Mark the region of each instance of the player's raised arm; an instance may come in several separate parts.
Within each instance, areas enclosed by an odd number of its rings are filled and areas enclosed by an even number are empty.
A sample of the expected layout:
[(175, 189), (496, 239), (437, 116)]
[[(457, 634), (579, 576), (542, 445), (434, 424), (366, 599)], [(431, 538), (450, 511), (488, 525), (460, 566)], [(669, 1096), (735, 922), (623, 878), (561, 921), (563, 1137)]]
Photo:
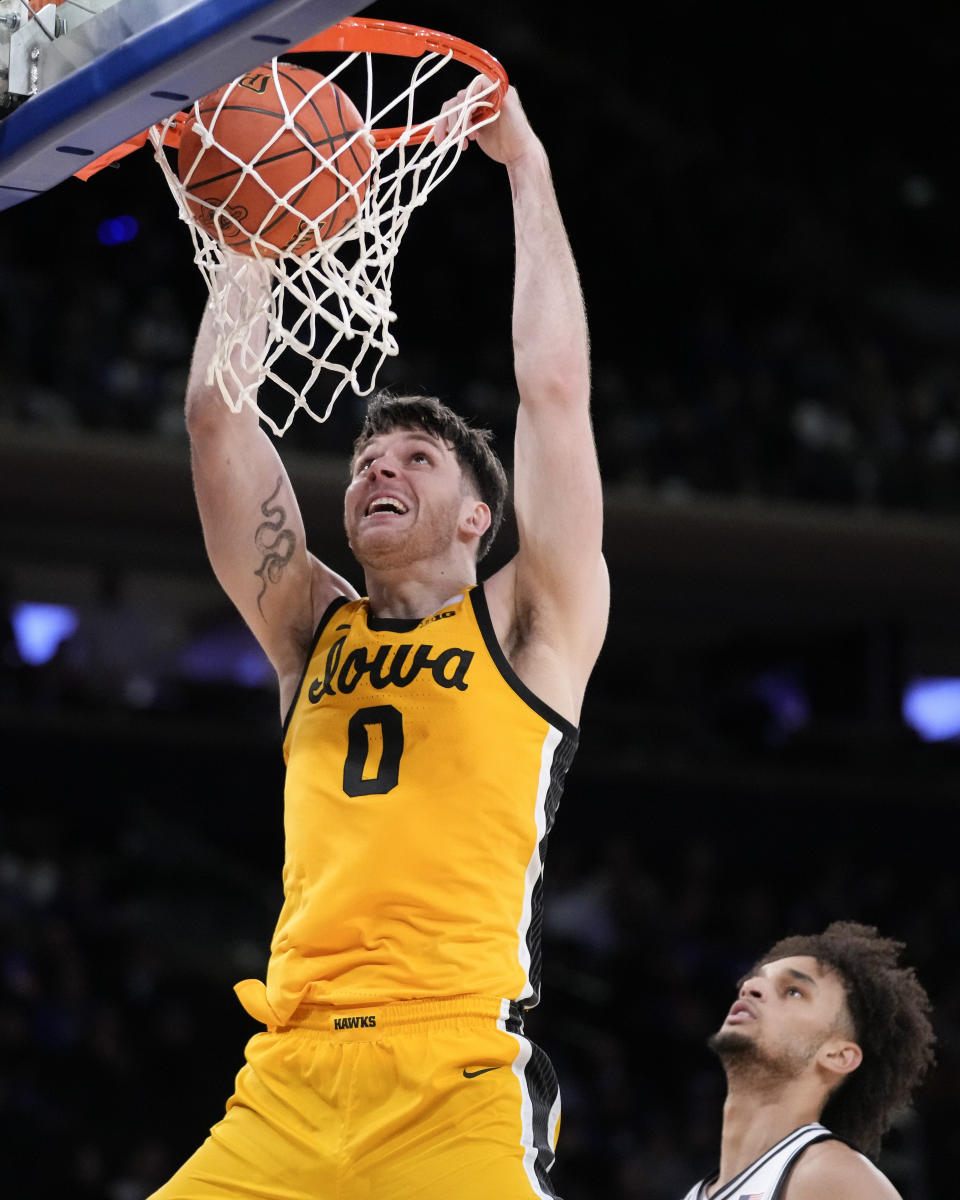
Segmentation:
[[(281, 691), (281, 708), (285, 712), (319, 617), (336, 593), (353, 595), (351, 587), (308, 554), (301, 514), (283, 463), (253, 409), (245, 406), (235, 413), (228, 407), (216, 382), (207, 378), (216, 339), (212, 302), (207, 303), (196, 340), (186, 394), (186, 418), (190, 441), (194, 487), (208, 555), (219, 582), (260, 643), (277, 672)], [(229, 266), (239, 287), (234, 289), (233, 304), (243, 306), (252, 351), (266, 337), (264, 311), (269, 299), (268, 281), (256, 262), (234, 256)], [(244, 381), (247, 355), (239, 348), (230, 361), (235, 385)], [(254, 364), (258, 355), (250, 353), (249, 362)]]
[(484, 152), (507, 167), (513, 202), (516, 258), (513, 327), (515, 369), (520, 401), (515, 435), (514, 496), (520, 551), (506, 573), (491, 586), (508, 586), (518, 619), (554, 650), (559, 670), (567, 672), (570, 694), (566, 712), (578, 712), (584, 687), (604, 637), (608, 608), (608, 580), (602, 554), (602, 490), (590, 416), (590, 375), (588, 329), (578, 274), (557, 201), (546, 151), (528, 122), (514, 89), (507, 92), (498, 120), (476, 131), (475, 139)]

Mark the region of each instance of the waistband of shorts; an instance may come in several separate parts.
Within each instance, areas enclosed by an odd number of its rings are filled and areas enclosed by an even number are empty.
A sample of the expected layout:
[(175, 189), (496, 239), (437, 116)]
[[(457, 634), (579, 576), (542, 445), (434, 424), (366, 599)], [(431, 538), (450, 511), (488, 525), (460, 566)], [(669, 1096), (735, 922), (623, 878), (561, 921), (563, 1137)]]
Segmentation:
[(309, 1030), (334, 1040), (355, 1041), (373, 1041), (387, 1033), (414, 1032), (418, 1026), (433, 1026), (440, 1022), (462, 1020), (484, 1023), (504, 1021), (516, 1032), (522, 1031), (521, 1011), (516, 1004), (500, 998), (470, 995), (428, 1000), (415, 1000), (357, 1006), (337, 1006), (301, 1004), (284, 1025), (268, 1025), (269, 1031)]

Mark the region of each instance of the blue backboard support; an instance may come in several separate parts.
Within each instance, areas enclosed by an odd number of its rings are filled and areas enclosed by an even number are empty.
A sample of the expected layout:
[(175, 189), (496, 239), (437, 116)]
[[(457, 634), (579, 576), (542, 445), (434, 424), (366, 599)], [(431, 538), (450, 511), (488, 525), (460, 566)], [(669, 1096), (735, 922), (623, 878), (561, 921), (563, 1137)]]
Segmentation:
[(62, 182), (92, 160), (230, 80), (293, 47), (366, 6), (362, 0), (117, 0), (117, 4), (42, 48), (41, 89), (0, 121), (0, 212)]

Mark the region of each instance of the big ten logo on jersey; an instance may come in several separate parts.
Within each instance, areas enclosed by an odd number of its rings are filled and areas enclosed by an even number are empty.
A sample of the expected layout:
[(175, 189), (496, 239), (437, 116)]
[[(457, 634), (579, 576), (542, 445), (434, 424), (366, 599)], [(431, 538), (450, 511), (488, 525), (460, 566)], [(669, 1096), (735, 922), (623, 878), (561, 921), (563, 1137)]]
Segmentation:
[[(378, 646), (371, 658), (365, 645), (354, 647), (344, 654), (348, 633), (343, 633), (327, 650), (322, 677), (316, 676), (310, 684), (307, 692), (310, 703), (317, 704), (326, 696), (353, 692), (365, 677), (374, 689), (381, 690), (388, 687), (406, 688), (423, 672), (429, 672), (434, 683), (443, 688), (454, 688), (461, 691), (468, 690), (467, 676), (475, 652), (454, 647), (450, 647), (435, 654), (431, 643), (389, 643)], [(338, 626), (337, 630), (351, 627)]]
[(419, 624), (420, 628), (437, 621), (456, 616), (456, 610), (445, 610), (422, 619)]
[(261, 95), (265, 92), (272, 79), (270, 71), (258, 69), (243, 76), (239, 81), (239, 86)]

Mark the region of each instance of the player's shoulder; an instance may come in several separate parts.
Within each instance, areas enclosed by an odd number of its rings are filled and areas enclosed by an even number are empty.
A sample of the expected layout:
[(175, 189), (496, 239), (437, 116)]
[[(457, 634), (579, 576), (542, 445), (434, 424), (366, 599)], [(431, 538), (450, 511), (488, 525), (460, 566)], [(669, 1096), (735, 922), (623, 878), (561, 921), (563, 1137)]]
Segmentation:
[(830, 1139), (810, 1145), (800, 1157), (790, 1177), (784, 1200), (821, 1200), (826, 1196), (842, 1197), (846, 1200), (902, 1200), (899, 1193), (885, 1176), (864, 1156), (843, 1141)]

